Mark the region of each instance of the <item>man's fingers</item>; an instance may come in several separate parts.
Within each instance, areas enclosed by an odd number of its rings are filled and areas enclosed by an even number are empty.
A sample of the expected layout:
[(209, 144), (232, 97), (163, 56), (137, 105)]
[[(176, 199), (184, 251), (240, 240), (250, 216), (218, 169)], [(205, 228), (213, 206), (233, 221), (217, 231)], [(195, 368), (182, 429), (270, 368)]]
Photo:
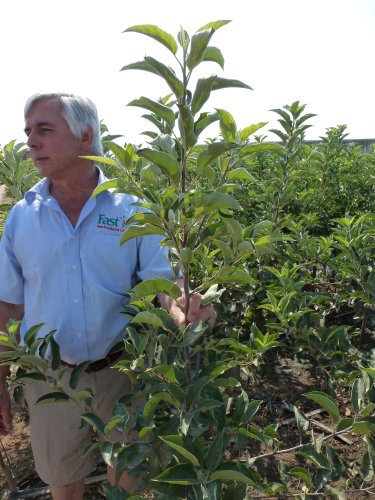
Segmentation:
[(199, 295), (193, 295), (190, 297), (189, 304), (189, 309), (188, 313), (187, 318), (189, 322), (196, 322), (200, 320), (199, 316), (201, 309), (201, 296)]
[(190, 299), (189, 309), (187, 318), (189, 322), (194, 323), (200, 321), (208, 323), (212, 326), (215, 324), (217, 316), (215, 309), (212, 305), (201, 306), (201, 295), (192, 295)]

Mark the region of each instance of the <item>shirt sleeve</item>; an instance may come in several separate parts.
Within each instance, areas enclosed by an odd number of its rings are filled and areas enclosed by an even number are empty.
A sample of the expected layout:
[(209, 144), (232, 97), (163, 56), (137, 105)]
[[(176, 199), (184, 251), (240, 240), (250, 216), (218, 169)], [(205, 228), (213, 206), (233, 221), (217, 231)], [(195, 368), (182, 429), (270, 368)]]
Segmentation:
[(168, 247), (162, 247), (160, 244), (163, 238), (157, 235), (153, 235), (151, 236), (146, 236), (138, 239), (138, 269), (137, 276), (141, 281), (154, 278), (160, 277), (172, 280), (175, 278), (174, 273), (168, 261)]
[(24, 304), (24, 281), (21, 267), (14, 253), (13, 248), (10, 231), (10, 225), (7, 220), (0, 242), (0, 300), (6, 302), (13, 304)]

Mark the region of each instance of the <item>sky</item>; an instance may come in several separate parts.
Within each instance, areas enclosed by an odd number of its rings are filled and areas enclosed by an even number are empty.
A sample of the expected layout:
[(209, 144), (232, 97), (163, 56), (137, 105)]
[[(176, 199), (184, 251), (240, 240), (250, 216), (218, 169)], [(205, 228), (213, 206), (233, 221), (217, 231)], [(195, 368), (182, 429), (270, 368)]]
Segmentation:
[[(267, 131), (276, 126), (277, 115), (269, 110), (299, 101), (306, 106), (306, 112), (318, 114), (309, 123), (313, 126), (305, 132), (308, 139), (317, 139), (326, 133), (327, 128), (347, 124), (348, 138), (375, 138), (375, 0), (204, 0), (198, 1), (156, 0), (1, 0), (0, 49), (1, 60), (0, 125), (0, 146), (12, 140), (24, 141), (23, 107), (28, 96), (41, 91), (58, 91), (78, 93), (90, 97), (97, 105), (100, 116), (112, 134), (121, 134), (120, 143), (146, 144), (147, 137), (140, 134), (151, 126), (142, 116), (144, 109), (126, 106), (129, 102), (142, 96), (155, 100), (170, 93), (166, 83), (155, 75), (141, 71), (120, 71), (123, 66), (151, 56), (177, 69), (173, 56), (167, 49), (150, 38), (136, 33), (124, 33), (125, 29), (138, 24), (155, 24), (176, 37), (181, 25), (192, 35), (207, 22), (225, 19), (232, 21), (215, 32), (210, 44), (220, 48), (225, 60), (224, 71), (215, 63), (205, 62), (197, 70), (197, 77), (207, 77), (214, 74), (227, 78), (239, 79), (254, 89), (225, 89), (214, 92), (202, 111), (211, 111), (215, 108), (224, 108), (232, 114), (239, 129), (263, 121), (269, 123), (259, 132), (274, 140), (277, 136)], [(217, 124), (207, 129), (211, 138), (217, 136), (219, 132)]]

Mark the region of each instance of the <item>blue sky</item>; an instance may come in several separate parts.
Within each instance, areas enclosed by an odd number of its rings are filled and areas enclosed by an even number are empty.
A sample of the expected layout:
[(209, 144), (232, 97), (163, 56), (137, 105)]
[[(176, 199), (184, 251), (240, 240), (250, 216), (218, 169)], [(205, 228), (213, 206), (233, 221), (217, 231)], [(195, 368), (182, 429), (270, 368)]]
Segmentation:
[[(100, 115), (112, 133), (122, 134), (126, 142), (140, 143), (144, 138), (139, 134), (150, 126), (141, 116), (143, 110), (125, 106), (128, 102), (143, 95), (156, 99), (168, 93), (168, 88), (156, 76), (140, 71), (119, 72), (122, 66), (140, 60), (146, 55), (155, 57), (170, 65), (174, 64), (173, 58), (167, 50), (149, 38), (135, 33), (122, 33), (126, 28), (136, 24), (156, 24), (175, 36), (181, 24), (191, 34), (209, 21), (228, 18), (233, 21), (216, 32), (211, 42), (222, 50), (225, 60), (224, 72), (214, 63), (204, 63), (198, 76), (218, 75), (243, 80), (255, 90), (218, 90), (203, 109), (223, 108), (231, 112), (240, 128), (262, 121), (269, 121), (263, 132), (274, 126), (276, 115), (268, 110), (298, 101), (308, 104), (305, 111), (318, 114), (307, 133), (307, 138), (317, 138), (325, 133), (326, 128), (347, 123), (350, 138), (375, 138), (375, 66), (372, 61), (375, 44), (375, 1), (367, 0), (206, 0), (199, 2), (185, 2), (177, 0), (139, 0), (133, 3), (122, 0), (53, 0), (2, 0), (0, 40), (2, 67), (0, 105), (0, 146), (12, 139), (23, 141), (23, 105), (28, 96), (41, 90), (77, 92), (88, 96), (96, 102)], [(210, 129), (210, 136), (218, 135), (217, 127)]]

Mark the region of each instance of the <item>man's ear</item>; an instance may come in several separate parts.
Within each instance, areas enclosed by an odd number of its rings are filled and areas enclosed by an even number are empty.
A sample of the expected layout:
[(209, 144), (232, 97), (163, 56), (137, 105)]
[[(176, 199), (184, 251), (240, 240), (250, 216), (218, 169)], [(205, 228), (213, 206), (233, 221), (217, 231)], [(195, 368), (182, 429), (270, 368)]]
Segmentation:
[(81, 139), (81, 143), (83, 148), (85, 152), (89, 154), (91, 152), (93, 141), (94, 136), (93, 131), (91, 127), (88, 127), (83, 133)]

